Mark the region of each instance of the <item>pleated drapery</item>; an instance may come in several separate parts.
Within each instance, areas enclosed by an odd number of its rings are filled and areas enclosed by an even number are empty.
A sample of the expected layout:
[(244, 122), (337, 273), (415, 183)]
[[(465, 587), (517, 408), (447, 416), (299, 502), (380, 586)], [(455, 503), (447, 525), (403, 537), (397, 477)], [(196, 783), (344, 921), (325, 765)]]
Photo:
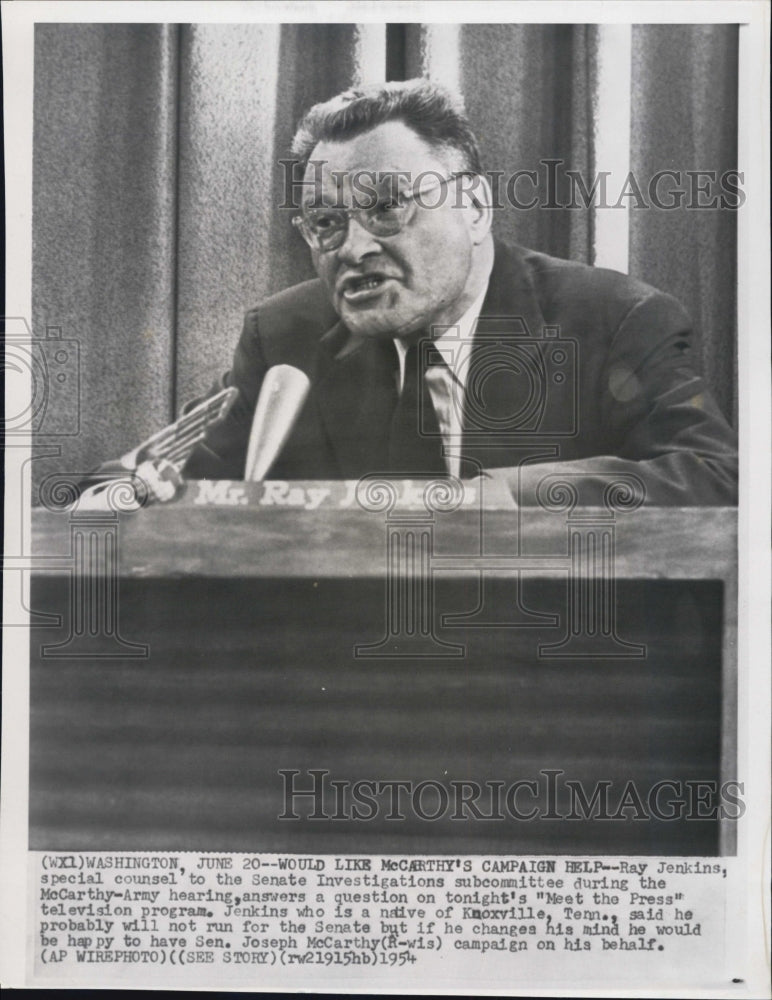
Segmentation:
[[(307, 107), (357, 82), (426, 76), (460, 89), (479, 139), (485, 168), (506, 178), (516, 171), (551, 172), (558, 204), (570, 201), (570, 170), (590, 179), (613, 159), (644, 180), (663, 169), (724, 173), (737, 167), (737, 27), (732, 25), (629, 26), (500, 24), (449, 25), (311, 24), (190, 25), (40, 24), (36, 27), (33, 211), (33, 324), (36, 337), (52, 326), (80, 344), (80, 395), (55, 399), (64, 417), (79, 409), (80, 434), (62, 440), (59, 458), (36, 462), (38, 478), (55, 469), (78, 473), (120, 453), (177, 416), (183, 403), (204, 391), (228, 368), (245, 310), (273, 292), (312, 275), (310, 262), (284, 202), (288, 148), (297, 121)], [(677, 296), (687, 307), (701, 336), (703, 370), (726, 415), (733, 420), (736, 407), (736, 213), (730, 210), (640, 207), (630, 197), (618, 208), (497, 209), (494, 224), (499, 236), (558, 256), (618, 267)]]

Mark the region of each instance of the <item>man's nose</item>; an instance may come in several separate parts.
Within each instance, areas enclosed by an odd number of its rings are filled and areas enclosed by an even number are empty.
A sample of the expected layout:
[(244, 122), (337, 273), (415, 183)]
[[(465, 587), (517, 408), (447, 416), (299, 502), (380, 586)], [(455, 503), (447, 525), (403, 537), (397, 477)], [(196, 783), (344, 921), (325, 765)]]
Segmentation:
[(354, 217), (349, 217), (346, 238), (337, 251), (338, 258), (347, 265), (357, 265), (365, 256), (381, 253), (381, 246), (377, 239)]

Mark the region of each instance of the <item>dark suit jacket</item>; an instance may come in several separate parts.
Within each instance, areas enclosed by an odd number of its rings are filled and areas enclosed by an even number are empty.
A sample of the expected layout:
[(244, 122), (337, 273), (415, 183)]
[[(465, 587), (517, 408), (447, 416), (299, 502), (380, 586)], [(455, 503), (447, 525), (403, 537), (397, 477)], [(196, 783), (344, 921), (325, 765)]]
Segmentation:
[[(504, 478), (521, 502), (533, 503), (537, 486), (548, 474), (559, 473), (577, 486), (581, 503), (598, 504), (609, 479), (630, 473), (644, 484), (647, 504), (730, 504), (736, 502), (736, 449), (734, 436), (696, 371), (695, 345), (688, 318), (675, 299), (620, 273), (591, 267), (496, 242), (494, 264), (468, 369), (480, 373), (481, 396), (465, 410), (461, 475), (472, 476), (478, 471)], [(247, 313), (232, 368), (223, 381), (240, 389), (240, 397), (227, 419), (212, 430), (191, 456), (184, 471), (188, 478), (242, 478), (251, 422), (262, 379), (269, 366), (285, 362), (303, 369), (312, 380), (311, 392), (290, 439), (269, 474), (274, 479), (356, 479), (368, 473), (385, 472), (386, 427), (381, 406), (385, 374), (377, 342), (353, 338), (332, 310), (319, 280), (291, 287)]]

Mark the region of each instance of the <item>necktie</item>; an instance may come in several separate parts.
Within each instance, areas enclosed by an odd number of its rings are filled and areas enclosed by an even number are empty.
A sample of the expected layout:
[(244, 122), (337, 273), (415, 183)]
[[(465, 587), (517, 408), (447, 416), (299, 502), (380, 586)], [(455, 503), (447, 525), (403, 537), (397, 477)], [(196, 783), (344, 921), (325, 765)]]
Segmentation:
[(442, 441), (436, 414), (424, 374), (425, 370), (422, 363), (426, 358), (426, 349), (422, 350), (419, 342), (409, 346), (406, 356), (404, 383), (391, 423), (389, 445), (389, 470), (395, 473), (410, 473), (431, 475), (446, 474), (446, 466), (442, 452)]

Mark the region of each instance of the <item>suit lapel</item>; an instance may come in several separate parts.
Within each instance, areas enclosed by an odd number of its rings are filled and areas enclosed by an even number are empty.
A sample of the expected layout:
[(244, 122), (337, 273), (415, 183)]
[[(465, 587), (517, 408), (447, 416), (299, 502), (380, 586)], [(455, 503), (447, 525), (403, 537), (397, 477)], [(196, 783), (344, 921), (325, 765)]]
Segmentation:
[(343, 478), (357, 478), (370, 472), (385, 469), (388, 455), (388, 437), (390, 421), (396, 401), (396, 385), (392, 359), (397, 357), (392, 343), (353, 337), (340, 321), (321, 340), (314, 383), (317, 406), (329, 441), (335, 454)]
[(517, 464), (534, 451), (534, 419), (538, 428), (539, 407), (544, 401), (544, 385), (539, 383), (541, 353), (538, 344), (545, 322), (531, 279), (528, 265), (519, 250), (496, 242), (494, 264), (473, 340), (467, 375), (463, 423), (462, 458), (470, 461), (462, 469), (462, 475), (472, 475), (471, 462), (483, 468)]

